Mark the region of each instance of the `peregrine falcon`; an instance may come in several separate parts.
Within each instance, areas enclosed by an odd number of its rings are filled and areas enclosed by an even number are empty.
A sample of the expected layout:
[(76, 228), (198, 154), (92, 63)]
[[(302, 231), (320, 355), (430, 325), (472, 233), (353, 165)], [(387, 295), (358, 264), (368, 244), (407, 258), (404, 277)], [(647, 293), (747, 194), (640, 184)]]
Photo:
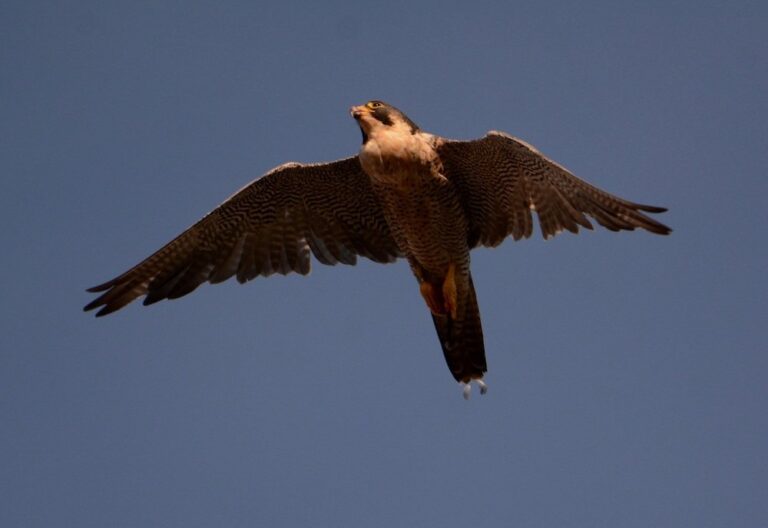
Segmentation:
[(470, 269), (470, 250), (479, 246), (496, 247), (509, 235), (515, 240), (532, 236), (534, 211), (545, 240), (565, 230), (576, 234), (580, 228), (593, 229), (587, 215), (611, 231), (642, 229), (665, 236), (672, 230), (643, 213), (664, 213), (664, 208), (630, 202), (601, 190), (580, 179), (521, 140), (494, 130), (478, 140), (451, 140), (422, 131), (412, 120), (393, 106), (376, 100), (349, 109), (363, 134), (359, 155), (328, 163), (280, 165), (249, 184), (159, 250), (118, 277), (87, 290), (103, 294), (85, 306), (86, 311), (100, 308), (96, 316), (108, 315), (144, 295), (143, 305), (184, 296), (205, 282), (218, 283), (234, 276), (242, 283), (259, 276), (297, 272), (305, 276), (310, 270), (310, 252), (321, 264), (355, 264), (358, 255), (384, 264), (405, 256), (429, 310), (450, 372), (463, 388), (464, 397), (469, 397), (472, 381), (485, 393), (484, 374), (487, 370), (481, 321)]

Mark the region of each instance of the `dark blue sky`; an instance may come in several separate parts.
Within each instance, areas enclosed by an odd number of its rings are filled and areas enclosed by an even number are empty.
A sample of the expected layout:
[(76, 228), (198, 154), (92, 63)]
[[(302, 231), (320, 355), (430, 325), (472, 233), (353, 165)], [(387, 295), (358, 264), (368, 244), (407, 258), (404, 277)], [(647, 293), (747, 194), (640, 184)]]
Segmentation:
[[(0, 324), (0, 526), (443, 526), (740, 526), (768, 526), (766, 264), (768, 132), (767, 6), (757, 2), (644, 2), (354, 3), (36, 2), (5, 2), (0, 10), (0, 189), (4, 280)], [(328, 161), (356, 153), (361, 136), (346, 109), (374, 97), (390, 101), (429, 132), (466, 139), (496, 128), (523, 138), (588, 181), (631, 200), (670, 207), (660, 219), (676, 230), (670, 237), (601, 231), (524, 241), (473, 253), (473, 269), (486, 335), (490, 393), (465, 401), (445, 366), (430, 318), (406, 264), (314, 267), (312, 274), (202, 287), (190, 297), (145, 308), (137, 304), (99, 321), (80, 310), (91, 298), (83, 289), (111, 278), (153, 251), (246, 183), (283, 161)]]

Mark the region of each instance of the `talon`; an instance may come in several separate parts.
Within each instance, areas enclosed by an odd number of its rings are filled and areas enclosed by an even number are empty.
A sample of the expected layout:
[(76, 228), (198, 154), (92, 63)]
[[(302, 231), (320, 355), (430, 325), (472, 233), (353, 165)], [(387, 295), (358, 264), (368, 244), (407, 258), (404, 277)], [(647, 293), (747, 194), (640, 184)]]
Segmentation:
[(475, 382), (478, 386), (481, 395), (486, 394), (488, 390), (488, 386), (482, 378), (469, 379), (470, 380), (466, 382), (460, 382), (462, 389), (463, 396), (465, 400), (469, 400), (471, 395), (471, 388), (472, 382)]

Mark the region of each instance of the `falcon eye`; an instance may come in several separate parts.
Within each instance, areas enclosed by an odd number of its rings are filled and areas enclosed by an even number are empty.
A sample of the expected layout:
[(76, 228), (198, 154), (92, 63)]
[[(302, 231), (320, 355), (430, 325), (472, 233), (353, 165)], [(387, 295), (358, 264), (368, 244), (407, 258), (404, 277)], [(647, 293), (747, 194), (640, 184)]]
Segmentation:
[(373, 102), (369, 102), (367, 105), (369, 108), (374, 109), (382, 107), (384, 105), (380, 102), (376, 101), (371, 101)]

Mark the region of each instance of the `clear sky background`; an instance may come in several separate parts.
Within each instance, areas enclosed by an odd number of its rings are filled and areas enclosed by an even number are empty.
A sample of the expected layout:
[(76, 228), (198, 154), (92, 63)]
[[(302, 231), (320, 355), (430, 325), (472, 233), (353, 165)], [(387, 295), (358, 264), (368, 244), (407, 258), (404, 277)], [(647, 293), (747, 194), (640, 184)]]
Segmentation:
[[(0, 525), (9, 527), (264, 526), (465, 526), (763, 527), (768, 525), (767, 311), (768, 9), (766, 2), (666, 2), (277, 2), (4, 2), (0, 8), (0, 191), (3, 251), (0, 332)], [(135, 264), (252, 179), (284, 161), (330, 161), (356, 153), (361, 136), (347, 108), (375, 97), (396, 104), (427, 131), (455, 138), (474, 138), (493, 128), (524, 138), (583, 178), (631, 200), (670, 207), (659, 219), (676, 229), (670, 237), (606, 230), (524, 241), (473, 252), (473, 267), (486, 336), (489, 394), (466, 401), (445, 366), (427, 309), (406, 264), (314, 267), (312, 274), (202, 287), (189, 297), (144, 308), (137, 304), (99, 321), (80, 309), (94, 297), (84, 291)]]

